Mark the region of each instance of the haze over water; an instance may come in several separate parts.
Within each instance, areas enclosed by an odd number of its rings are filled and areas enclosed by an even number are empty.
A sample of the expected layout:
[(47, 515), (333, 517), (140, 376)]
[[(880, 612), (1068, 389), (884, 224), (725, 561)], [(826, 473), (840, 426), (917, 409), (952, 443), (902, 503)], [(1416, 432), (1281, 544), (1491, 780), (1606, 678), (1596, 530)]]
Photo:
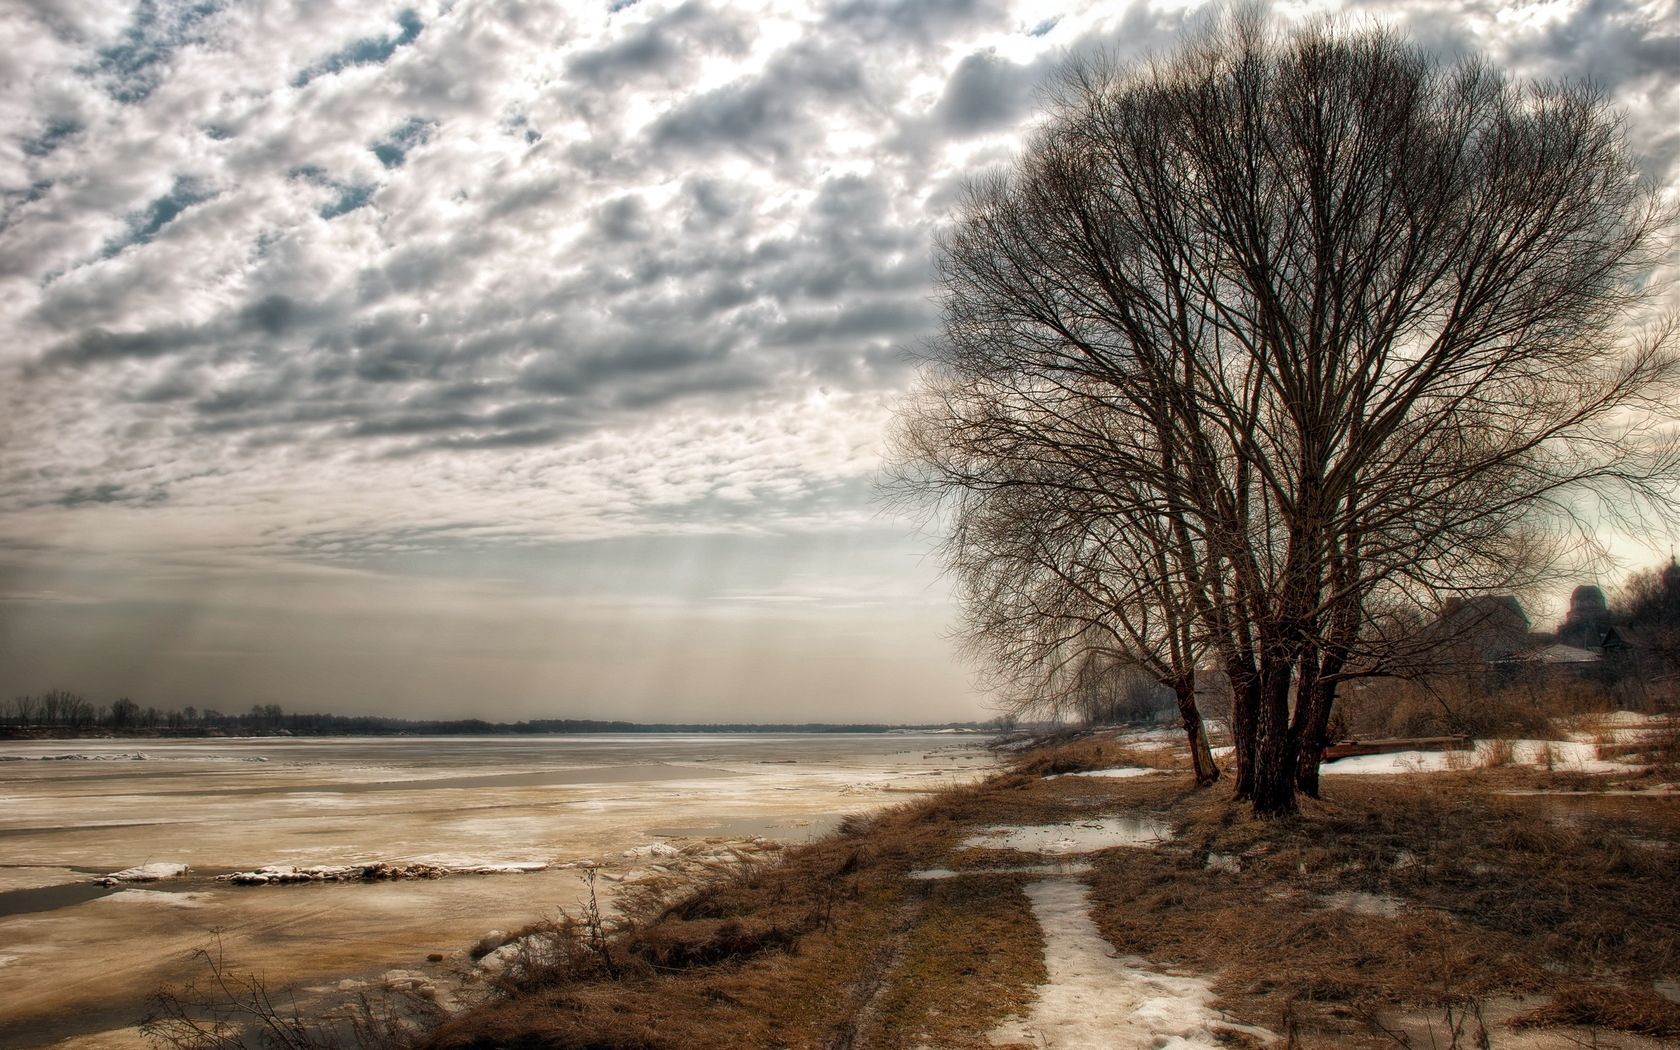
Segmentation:
[[(695, 734), (421, 738), (34, 741), (0, 745), (0, 1048), (37, 1046), (69, 1037), (80, 1047), (143, 1045), (134, 1030), (149, 992), (202, 972), (190, 953), (219, 941), (231, 969), (265, 973), (271, 984), (327, 985), (396, 968), (422, 968), (429, 953), (459, 953), (490, 928), (512, 929), (578, 901), (583, 874), (560, 864), (598, 859), (621, 873), (639, 863), (622, 852), (655, 842), (766, 837), (794, 842), (827, 829), (841, 816), (974, 776), (991, 763), (968, 739), (940, 734)], [(266, 866), (311, 866), (375, 861), (468, 865), (546, 862), (550, 869), (526, 874), (456, 875), (442, 880), (243, 887), (215, 880), (217, 874)], [(100, 888), (94, 878), (139, 864), (188, 864), (186, 877)]]

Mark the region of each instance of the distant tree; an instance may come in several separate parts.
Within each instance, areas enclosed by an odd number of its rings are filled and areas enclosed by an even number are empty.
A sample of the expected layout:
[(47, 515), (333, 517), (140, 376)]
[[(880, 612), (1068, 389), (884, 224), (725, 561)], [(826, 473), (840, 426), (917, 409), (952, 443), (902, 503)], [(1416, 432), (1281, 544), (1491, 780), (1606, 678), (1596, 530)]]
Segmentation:
[[(1298, 789), (1313, 790), (1340, 683), (1379, 671), (1386, 656), (1369, 610), (1437, 606), (1442, 596), (1514, 588), (1541, 578), (1580, 517), (1578, 500), (1671, 523), (1680, 458), (1659, 423), (1671, 414), (1677, 374), (1672, 323), (1628, 334), (1651, 294), (1643, 278), (1668, 243), (1673, 217), (1629, 154), (1620, 119), (1597, 89), (1567, 84), (1517, 85), (1475, 57), (1449, 64), (1386, 31), (1316, 27), (1280, 34), (1259, 15), (1240, 14), (1163, 58), (1125, 68), (1100, 60), (1075, 67), (1014, 171), (977, 179), (939, 246), (945, 328), (924, 354), (923, 388), (905, 411), (898, 479), (950, 523), (959, 575), (969, 526), (1013, 506), (1072, 505), (1090, 540), (1035, 552), (985, 583), (985, 600), (1099, 568), (1092, 609), (1111, 599), (1100, 629), (1189, 617), (1169, 631), (1215, 654), (1231, 686), (1238, 792), (1262, 816), (1293, 812)], [(1089, 558), (1110, 537), (1142, 538), (1155, 557)], [(1125, 578), (1155, 561), (1173, 577), (1164, 591)], [(1019, 652), (1006, 630), (995, 633), (991, 656), (1003, 666)]]
[(1637, 646), (1646, 652), (1633, 654), (1650, 673), (1680, 673), (1680, 562), (1672, 559), (1667, 566), (1635, 573), (1624, 584), (1610, 610), (1613, 620), (1632, 629)]
[(39, 703), (35, 697), (26, 694), (13, 697), (11, 707), (15, 723), (20, 726), (27, 726), (33, 724), (36, 718), (39, 707)]
[(79, 695), (62, 691), (55, 691), (58, 695), (58, 706), (62, 725), (74, 728), (84, 728), (94, 725), (98, 719), (97, 710), (91, 701)]
[(140, 711), (139, 705), (130, 699), (123, 696), (110, 704), (109, 724), (114, 728), (120, 729), (133, 727), (137, 723)]

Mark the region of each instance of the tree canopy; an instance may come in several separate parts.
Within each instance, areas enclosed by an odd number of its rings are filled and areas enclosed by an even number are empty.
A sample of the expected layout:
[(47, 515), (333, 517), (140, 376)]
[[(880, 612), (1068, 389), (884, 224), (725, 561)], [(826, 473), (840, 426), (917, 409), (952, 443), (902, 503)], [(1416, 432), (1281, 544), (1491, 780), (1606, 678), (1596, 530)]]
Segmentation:
[[(1672, 520), (1677, 445), (1661, 431), (1678, 379), (1672, 324), (1649, 324), (1649, 273), (1673, 220), (1638, 171), (1615, 111), (1591, 86), (1517, 83), (1476, 56), (1449, 63), (1386, 30), (1317, 25), (1285, 32), (1251, 11), (1228, 17), (1170, 54), (1127, 66), (1103, 59), (1075, 65), (1061, 81), (1042, 127), (1011, 171), (977, 177), (938, 247), (944, 327), (924, 351), (922, 386), (901, 417), (895, 478), (904, 493), (933, 507), (949, 531), (945, 552), (966, 603), (968, 637), (1023, 704), (1064, 695), (1084, 657), (1096, 650), (1187, 686), (1199, 667), (1218, 667), (1231, 681), (1238, 792), (1263, 815), (1292, 812), (1298, 784), (1311, 792), (1338, 682), (1394, 663), (1387, 611), (1538, 578), (1590, 498), (1637, 521)], [(1193, 746), (1198, 732), (1193, 688), (1179, 691)]]

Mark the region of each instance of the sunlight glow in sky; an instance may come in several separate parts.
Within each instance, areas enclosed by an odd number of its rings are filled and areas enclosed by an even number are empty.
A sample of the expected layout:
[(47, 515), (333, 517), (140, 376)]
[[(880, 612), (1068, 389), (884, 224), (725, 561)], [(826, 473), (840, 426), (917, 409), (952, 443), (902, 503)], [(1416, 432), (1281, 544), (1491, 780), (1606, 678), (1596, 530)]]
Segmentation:
[[(960, 0), (718, 1), (19, 0), (0, 9), (0, 696), (57, 687), (145, 704), (462, 716), (827, 721), (967, 719), (990, 714), (945, 637), (954, 614), (923, 537), (881, 512), (871, 495), (885, 421), (910, 379), (904, 351), (934, 329), (929, 242), (967, 175), (1009, 159), (1033, 117), (1036, 90), (1067, 55), (1100, 47), (1125, 56), (1165, 47), (1202, 11), (1193, 4)], [(1520, 75), (1594, 77), (1617, 96), (1652, 177), (1676, 186), (1680, 148), (1680, 30), (1672, 4), (1554, 0), (1542, 4), (1345, 3), (1343, 14), (1395, 23), (1444, 53), (1478, 47)], [(1284, 18), (1327, 9), (1289, 4)]]

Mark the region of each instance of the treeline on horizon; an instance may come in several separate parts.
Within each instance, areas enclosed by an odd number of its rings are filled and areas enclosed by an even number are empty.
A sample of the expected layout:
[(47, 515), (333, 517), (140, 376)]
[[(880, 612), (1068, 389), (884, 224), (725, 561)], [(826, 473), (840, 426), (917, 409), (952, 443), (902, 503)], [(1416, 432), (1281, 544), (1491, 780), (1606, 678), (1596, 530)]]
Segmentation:
[(140, 705), (124, 696), (103, 706), (63, 689), (37, 695), (21, 695), (0, 706), (0, 736), (41, 735), (41, 731), (68, 730), (80, 733), (103, 731), (116, 735), (157, 736), (280, 735), (307, 736), (453, 735), (639, 733), (732, 733), (777, 732), (837, 733), (846, 732), (882, 733), (902, 730), (979, 729), (977, 721), (899, 725), (879, 723), (638, 723), (629, 721), (561, 718), (498, 722), (477, 719), (410, 719), (387, 716), (286, 713), (278, 704), (254, 705), (248, 712), (233, 714), (190, 706), (168, 710)]

